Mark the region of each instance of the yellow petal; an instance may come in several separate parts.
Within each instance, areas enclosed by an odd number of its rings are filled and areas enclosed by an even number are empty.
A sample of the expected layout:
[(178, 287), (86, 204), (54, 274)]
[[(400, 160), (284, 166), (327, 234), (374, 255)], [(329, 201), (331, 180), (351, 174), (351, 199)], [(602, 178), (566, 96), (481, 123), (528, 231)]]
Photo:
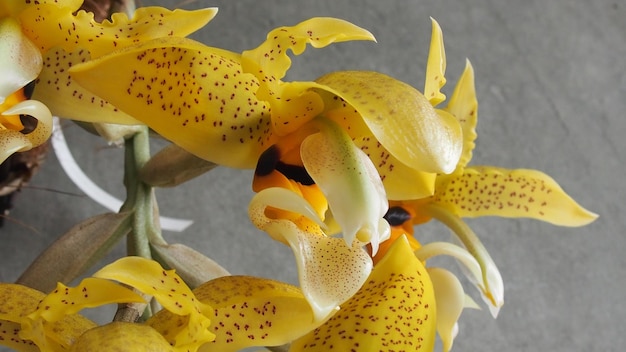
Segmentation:
[(209, 331), (210, 319), (214, 313), (212, 307), (198, 301), (191, 290), (173, 270), (164, 270), (157, 262), (139, 257), (124, 257), (94, 273), (94, 277), (104, 278), (117, 281), (133, 287), (146, 294), (151, 295), (167, 310), (177, 315), (189, 317), (189, 324), (181, 328), (175, 339), (177, 347), (194, 348), (214, 339), (214, 335)]
[(586, 210), (568, 196), (552, 178), (540, 171), (523, 169), (510, 170), (492, 167), (472, 167), (465, 169), (463, 174), (449, 178), (445, 184), (437, 188), (434, 202), (444, 205), (461, 217), (493, 216), (510, 217), (526, 217), (544, 221), (561, 226), (583, 226), (595, 220), (597, 215)]
[(413, 254), (410, 246), (405, 237), (400, 237), (384, 257), (376, 266), (363, 287), (332, 316), (326, 323), (293, 343), (289, 351), (347, 351), (356, 350), (387, 351), (391, 350), (432, 351), (435, 339), (436, 319), (435, 299), (432, 284), (424, 266)]
[(445, 73), (446, 67), (446, 60), (443, 39), (442, 31), (437, 21), (431, 18), (432, 26), (432, 30), (430, 47), (426, 72), (426, 78), (424, 94), (431, 104), (434, 106), (445, 100), (446, 96), (439, 91), (446, 83)]
[(81, 86), (70, 77), (69, 68), (75, 65), (89, 60), (90, 56), (88, 50), (80, 49), (73, 52), (66, 52), (61, 48), (52, 48), (43, 56), (44, 66), (36, 82), (36, 87), (33, 94), (33, 99), (39, 100), (51, 108), (54, 115), (59, 117), (88, 122), (105, 122), (119, 124), (140, 124), (142, 123), (126, 114)]
[(348, 246), (352, 245), (355, 239), (361, 242), (371, 243), (375, 255), (379, 243), (389, 237), (389, 225), (383, 218), (388, 208), (388, 203), (382, 182), (372, 162), (351, 140), (347, 133), (331, 120), (320, 120), (319, 125), (321, 131), (309, 136), (302, 142), (300, 152), (306, 170), (325, 195), (334, 218), (341, 227), (344, 238)]
[(242, 168), (254, 168), (261, 152), (273, 143), (270, 127), (270, 115), (265, 103), (258, 101), (253, 92), (259, 84), (255, 77), (241, 72), (240, 55), (220, 49), (211, 48), (194, 41), (182, 38), (166, 38), (148, 42), (90, 62), (72, 67), (71, 76), (81, 85), (147, 125), (166, 138), (199, 157), (218, 164)]
[(460, 124), (463, 132), (463, 151), (456, 170), (461, 171), (471, 160), (477, 134), (475, 129), (477, 124), (477, 112), (478, 106), (475, 89), (474, 78), (474, 72), (471, 63), (467, 59), (465, 69), (456, 86), (447, 106), (444, 110), (456, 117)]
[(291, 27), (282, 27), (274, 29), (268, 34), (265, 42), (255, 49), (242, 52), (242, 58), (244, 71), (256, 75), (261, 84), (257, 92), (257, 97), (269, 103), (272, 108), (272, 121), (275, 131), (280, 135), (285, 135), (296, 130), (305, 123), (309, 121), (322, 111), (323, 105), (321, 98), (309, 89), (318, 86), (313, 82), (299, 82), (285, 83), (281, 81), (291, 65), (291, 60), (288, 54), (289, 49), (296, 55), (300, 55), (309, 43), (316, 48), (322, 48), (332, 43), (353, 40), (374, 40), (371, 33), (344, 20), (323, 17), (310, 19)]
[(2, 79), (0, 82), (0, 105), (12, 93), (23, 87), (36, 78), (42, 68), (42, 58), (37, 48), (21, 31), (19, 24), (15, 19), (9, 18), (2, 18), (0, 21), (0, 76)]
[[(262, 346), (275, 346), (287, 343), (303, 335), (320, 324), (314, 319), (313, 312), (302, 292), (296, 287), (273, 280), (244, 276), (227, 276), (210, 281), (195, 289), (194, 293), (199, 300), (214, 307), (215, 311), (211, 328), (216, 337), (214, 341), (204, 345), (199, 351), (237, 351), (247, 347)], [(183, 319), (178, 319), (169, 312), (161, 311), (147, 321), (147, 324), (158, 330), (167, 338), (171, 338), (180, 325), (184, 325)]]
[(450, 173), (456, 168), (462, 149), (462, 132), (458, 121), (450, 114), (437, 113), (430, 103), (421, 93), (405, 83), (380, 73), (357, 71), (343, 71), (328, 74), (316, 80), (320, 84), (325, 86), (327, 90), (340, 97), (357, 110), (375, 138), (379, 142), (396, 158), (410, 167), (420, 171), (436, 173)]
[[(321, 223), (314, 209), (296, 194), (290, 191), (278, 188), (268, 188), (256, 194), (250, 202), (249, 215), (254, 225), (274, 238), (290, 246), (294, 253), (298, 269), (300, 285), (303, 292), (312, 307), (316, 321), (321, 321), (334, 311), (336, 307), (351, 297), (361, 286), (371, 271), (372, 265), (372, 260), (357, 241), (349, 247), (343, 239), (326, 236), (320, 228)], [(266, 216), (265, 212), (267, 207), (272, 207), (307, 216), (293, 221), (285, 219), (272, 219)]]
[(20, 337), (19, 333), (21, 329), (21, 325), (17, 323), (0, 319), (0, 345), (9, 347), (13, 350), (21, 352), (40, 352), (40, 350), (34, 342), (29, 340), (25, 340)]
[(44, 53), (52, 47), (59, 46), (69, 53), (79, 48), (89, 50), (93, 59), (117, 49), (150, 39), (169, 36), (184, 37), (202, 27), (215, 16), (217, 10), (212, 8), (189, 11), (177, 9), (173, 11), (158, 7), (139, 7), (130, 20), (125, 14), (117, 13), (112, 16), (112, 21), (96, 22), (93, 17), (93, 13), (79, 11), (74, 15), (75, 9), (68, 7), (62, 7), (53, 3), (45, 3), (35, 6), (30, 6), (21, 11), (19, 18), (24, 32), (39, 48)]
[(465, 303), (465, 294), (462, 285), (454, 274), (442, 268), (433, 267), (427, 269), (429, 275), (433, 285), (435, 295), (437, 312), (437, 330), (443, 345), (443, 351), (450, 351), (456, 334), (456, 325), (464, 307)]

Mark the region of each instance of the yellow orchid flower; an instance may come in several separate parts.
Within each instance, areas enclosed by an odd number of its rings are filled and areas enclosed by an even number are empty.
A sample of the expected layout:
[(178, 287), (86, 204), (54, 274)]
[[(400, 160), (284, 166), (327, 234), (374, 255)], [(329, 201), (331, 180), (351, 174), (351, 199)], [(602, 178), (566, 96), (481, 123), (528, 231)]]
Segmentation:
[[(120, 13), (114, 14), (110, 20), (99, 23), (94, 20), (94, 14), (79, 10), (83, 0), (43, 0), (37, 1), (5, 0), (0, 8), (0, 19), (9, 19), (18, 23), (24, 36), (28, 38), (31, 46), (39, 51), (40, 67), (34, 97), (49, 107), (54, 115), (83, 121), (134, 124), (140, 123), (135, 119), (122, 113), (102, 99), (92, 94), (75, 83), (68, 74), (68, 69), (73, 65), (138, 42), (166, 36), (185, 36), (200, 28), (213, 18), (217, 10), (213, 8), (193, 11), (176, 10), (172, 11), (158, 7), (138, 8), (131, 19)], [(38, 76), (30, 74), (31, 80)]]
[(380, 351), (395, 350), (432, 351), (434, 346), (436, 322), (438, 317), (433, 288), (429, 274), (419, 260), (415, 257), (406, 237), (402, 236), (396, 240), (384, 257), (374, 268), (363, 287), (349, 300), (340, 306), (340, 310), (323, 325), (292, 343), (289, 352), (312, 351), (346, 351), (373, 350)]
[[(443, 110), (455, 117), (462, 127), (464, 139), (462, 153), (454, 171), (449, 174), (437, 174), (433, 196), (413, 200), (391, 201), (389, 210), (385, 217), (391, 225), (391, 236), (387, 242), (381, 244), (379, 252), (374, 257), (374, 264), (381, 260), (395, 239), (405, 234), (410, 236), (411, 247), (420, 260), (425, 261), (436, 255), (451, 255), (462, 263), (469, 278), (479, 289), (494, 316), (503, 304), (503, 285), (502, 278), (495, 264), (475, 233), (460, 218), (465, 217), (491, 216), (532, 218), (563, 226), (583, 226), (593, 221), (597, 216), (583, 208), (564, 192), (553, 179), (539, 171), (522, 169), (510, 170), (490, 166), (468, 167), (476, 140), (477, 108), (473, 70), (469, 60), (447, 106)], [(463, 308), (476, 306), (465, 294), (457, 278), (449, 272), (440, 268), (429, 268), (438, 305), (446, 310), (438, 310), (438, 330), (446, 350), (450, 350), (457, 329), (456, 322)], [(448, 226), (461, 242), (461, 246), (442, 242), (430, 243), (423, 246), (412, 237), (414, 226), (429, 221), (433, 217)], [(433, 20), (433, 35), (427, 72), (431, 77), (442, 77), (445, 70), (445, 60), (432, 60), (433, 56), (441, 58), (445, 57), (440, 31)], [(445, 80), (427, 80), (426, 92), (434, 106), (446, 98), (439, 91)]]

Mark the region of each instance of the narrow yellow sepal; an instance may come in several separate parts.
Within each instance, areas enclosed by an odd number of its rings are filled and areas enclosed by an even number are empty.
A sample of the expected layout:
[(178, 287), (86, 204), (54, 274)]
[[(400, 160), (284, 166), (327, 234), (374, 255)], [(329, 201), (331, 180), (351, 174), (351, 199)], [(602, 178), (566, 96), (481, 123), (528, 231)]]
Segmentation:
[(487, 166), (465, 168), (463, 174), (457, 175), (447, 178), (445, 184), (438, 186), (435, 196), (435, 203), (444, 206), (460, 217), (496, 216), (507, 217), (525, 217), (539, 220), (562, 226), (582, 226), (588, 224), (596, 219), (597, 215), (585, 209), (563, 191), (561, 187), (549, 176), (539, 171), (524, 169), (518, 169), (512, 170)]
[(426, 72), (426, 81), (424, 90), (424, 94), (433, 107), (437, 105), (446, 99), (446, 96), (440, 91), (446, 82), (445, 74), (446, 66), (446, 58), (445, 54), (442, 30), (438, 23), (435, 19), (431, 18), (432, 24), (432, 30), (430, 47)]

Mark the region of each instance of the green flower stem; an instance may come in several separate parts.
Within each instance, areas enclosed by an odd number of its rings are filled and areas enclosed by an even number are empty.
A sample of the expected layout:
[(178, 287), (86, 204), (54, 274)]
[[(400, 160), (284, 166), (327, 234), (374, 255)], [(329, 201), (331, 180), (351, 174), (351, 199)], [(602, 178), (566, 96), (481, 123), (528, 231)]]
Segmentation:
[(165, 244), (160, 231), (154, 223), (159, 219), (155, 219), (154, 212), (156, 202), (152, 187), (144, 183), (140, 180), (138, 175), (139, 171), (150, 158), (149, 139), (148, 128), (146, 127), (125, 141), (125, 167), (124, 182), (127, 192), (126, 202), (122, 205), (121, 211), (133, 211), (133, 225), (132, 230), (128, 237), (127, 248), (128, 255), (134, 255), (146, 258), (152, 258), (150, 247), (150, 242)]

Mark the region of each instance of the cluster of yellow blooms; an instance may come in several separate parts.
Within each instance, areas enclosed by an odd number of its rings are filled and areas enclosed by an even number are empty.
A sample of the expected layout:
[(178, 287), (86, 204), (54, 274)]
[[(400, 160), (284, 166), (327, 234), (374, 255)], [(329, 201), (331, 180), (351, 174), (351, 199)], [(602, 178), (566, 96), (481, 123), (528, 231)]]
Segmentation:
[[(205, 25), (216, 13), (215, 8), (192, 11), (139, 8), (131, 18), (115, 13), (110, 21), (95, 22), (92, 14), (78, 10), (83, 0), (11, 0), (0, 3), (0, 159), (43, 143), (51, 134), (51, 115), (88, 122), (146, 126), (189, 153), (217, 165), (255, 170), (252, 186), (256, 193), (248, 207), (250, 219), (257, 227), (293, 250), (299, 272), (299, 287), (266, 279), (243, 276), (221, 276), (196, 287), (152, 259), (129, 256), (105, 267), (75, 287), (59, 286), (48, 295), (20, 284), (0, 284), (0, 343), (21, 351), (83, 351), (92, 349), (118, 351), (118, 345), (133, 351), (234, 351), (253, 346), (277, 346), (290, 344), (289, 351), (351, 351), (432, 350), (438, 333), (445, 351), (450, 349), (458, 329), (457, 322), (463, 309), (478, 306), (464, 291), (459, 279), (446, 269), (429, 266), (428, 259), (438, 255), (454, 256), (462, 264), (494, 316), (503, 304), (503, 283), (499, 271), (482, 244), (461, 218), (481, 216), (527, 217), (567, 226), (582, 226), (597, 217), (579, 206), (549, 176), (534, 170), (511, 170), (487, 166), (469, 166), (476, 137), (477, 107), (472, 66), (468, 63), (445, 107), (438, 107), (446, 98), (442, 91), (446, 64), (441, 30), (434, 20), (423, 93), (400, 81), (377, 72), (350, 71), (332, 72), (312, 81), (282, 81), (291, 64), (289, 53), (300, 55), (309, 44), (317, 49), (339, 41), (375, 39), (370, 32), (336, 18), (314, 18), (290, 27), (276, 28), (258, 48), (238, 53), (204, 45), (184, 37)], [(143, 303), (148, 295), (158, 301), (163, 308), (143, 322), (115, 322), (99, 326), (76, 313), (81, 309), (112, 303)], [(448, 225), (459, 241), (421, 244), (413, 235), (413, 227), (434, 218)], [(26, 121), (34, 122), (35, 128), (24, 128)]]

